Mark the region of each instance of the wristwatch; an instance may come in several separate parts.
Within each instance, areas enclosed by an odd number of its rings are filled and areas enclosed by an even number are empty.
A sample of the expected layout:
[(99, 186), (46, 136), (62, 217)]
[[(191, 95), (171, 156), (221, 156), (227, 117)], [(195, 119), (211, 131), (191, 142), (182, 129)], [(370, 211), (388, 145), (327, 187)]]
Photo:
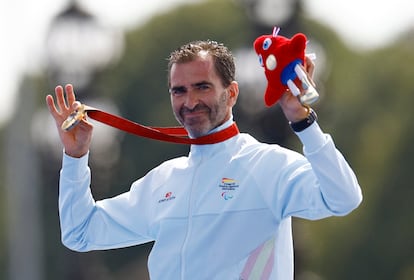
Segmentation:
[(293, 131), (298, 132), (300, 132), (307, 128), (316, 121), (318, 120), (317, 115), (315, 111), (311, 108), (309, 108), (309, 112), (308, 116), (304, 119), (300, 121), (296, 122), (289, 122), (289, 124)]

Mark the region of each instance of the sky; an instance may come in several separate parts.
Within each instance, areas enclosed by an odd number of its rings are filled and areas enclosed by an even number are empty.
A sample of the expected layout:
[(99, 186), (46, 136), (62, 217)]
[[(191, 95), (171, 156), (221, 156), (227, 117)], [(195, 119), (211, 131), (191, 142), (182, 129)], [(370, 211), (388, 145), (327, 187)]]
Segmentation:
[[(42, 60), (45, 37), (52, 18), (66, 7), (68, 0), (0, 0), (0, 62), (0, 103), (3, 107), (0, 111), (0, 127), (7, 122), (14, 111), (18, 106), (16, 99), (16, 91), (23, 75), (34, 73), (43, 67)], [(345, 1), (323, 0), (304, 0), (306, 12), (308, 16), (328, 25), (338, 33), (349, 47), (361, 49), (371, 49), (381, 47), (391, 42), (402, 32), (414, 27), (414, 7), (409, 0), (349, 0)], [(122, 29), (128, 29), (143, 23), (156, 13), (161, 13), (180, 3), (189, 2), (199, 2), (199, 0), (152, 0), (148, 1), (126, 0), (79, 0), (83, 7), (109, 26)]]

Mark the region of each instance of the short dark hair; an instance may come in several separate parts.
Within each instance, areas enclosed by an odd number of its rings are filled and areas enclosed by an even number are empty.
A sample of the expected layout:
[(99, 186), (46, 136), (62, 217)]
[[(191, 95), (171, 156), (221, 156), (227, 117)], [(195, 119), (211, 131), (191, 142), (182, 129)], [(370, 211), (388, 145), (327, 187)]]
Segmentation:
[(224, 44), (209, 40), (204, 41), (198, 40), (200, 41), (194, 41), (186, 44), (173, 51), (170, 55), (168, 59), (168, 82), (170, 85), (170, 74), (173, 64), (177, 63), (181, 63), (190, 62), (194, 60), (198, 57), (200, 52), (204, 51), (210, 55), (213, 59), (214, 63), (214, 67), (222, 81), (223, 86), (226, 87), (230, 85), (235, 79), (235, 67), (234, 58), (231, 52)]

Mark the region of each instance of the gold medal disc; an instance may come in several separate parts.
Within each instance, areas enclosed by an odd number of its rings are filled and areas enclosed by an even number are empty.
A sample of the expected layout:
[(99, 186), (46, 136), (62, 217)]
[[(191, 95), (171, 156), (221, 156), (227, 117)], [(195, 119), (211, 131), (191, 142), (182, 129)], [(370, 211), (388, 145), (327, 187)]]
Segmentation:
[(78, 110), (77, 110), (70, 114), (67, 118), (62, 124), (61, 126), (62, 130), (68, 131), (70, 130), (78, 124), (83, 118), (85, 114), (84, 105), (81, 105)]

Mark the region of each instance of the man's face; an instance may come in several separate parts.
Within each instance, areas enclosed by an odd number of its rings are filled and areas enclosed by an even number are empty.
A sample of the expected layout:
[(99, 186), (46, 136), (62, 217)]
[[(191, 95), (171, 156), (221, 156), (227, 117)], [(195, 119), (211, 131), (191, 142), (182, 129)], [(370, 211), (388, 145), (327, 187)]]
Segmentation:
[(231, 109), (235, 102), (238, 92), (237, 83), (232, 83), (229, 87), (225, 88), (215, 70), (212, 57), (208, 56), (202, 56), (191, 62), (173, 64), (170, 73), (170, 89), (172, 109), (176, 118), (185, 128), (192, 137), (199, 137), (205, 135), (211, 130), (222, 124), (230, 118), (231, 113)]

